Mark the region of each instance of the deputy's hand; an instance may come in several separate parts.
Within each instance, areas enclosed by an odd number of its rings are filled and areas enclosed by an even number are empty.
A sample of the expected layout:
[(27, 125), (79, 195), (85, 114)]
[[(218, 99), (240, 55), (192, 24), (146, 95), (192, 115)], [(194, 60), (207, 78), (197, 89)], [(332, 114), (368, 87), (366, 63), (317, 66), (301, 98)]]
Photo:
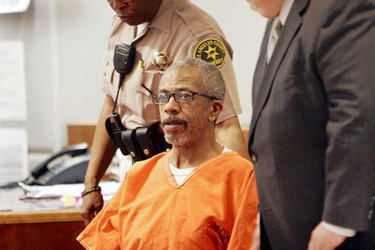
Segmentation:
[(101, 193), (99, 192), (91, 192), (82, 197), (83, 200), (81, 210), (81, 215), (84, 221), (86, 227), (89, 224), (93, 218), (97, 215), (102, 208), (103, 206), (103, 197)]
[(308, 246), (308, 250), (332, 250), (339, 246), (340, 245), (345, 241), (346, 237), (332, 232), (323, 227), (322, 222), (320, 222), (315, 228), (312, 232), (310, 240)]

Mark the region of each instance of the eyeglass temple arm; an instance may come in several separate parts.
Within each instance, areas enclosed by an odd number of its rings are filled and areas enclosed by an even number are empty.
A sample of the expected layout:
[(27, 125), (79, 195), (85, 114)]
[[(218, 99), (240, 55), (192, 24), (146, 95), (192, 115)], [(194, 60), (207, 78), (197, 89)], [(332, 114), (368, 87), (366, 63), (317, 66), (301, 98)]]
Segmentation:
[(202, 96), (208, 98), (212, 100), (217, 100), (219, 99), (213, 96), (210, 96), (202, 93), (196, 92), (191, 92), (197, 95)]
[(145, 89), (152, 95), (155, 94), (142, 83), (141, 86)]

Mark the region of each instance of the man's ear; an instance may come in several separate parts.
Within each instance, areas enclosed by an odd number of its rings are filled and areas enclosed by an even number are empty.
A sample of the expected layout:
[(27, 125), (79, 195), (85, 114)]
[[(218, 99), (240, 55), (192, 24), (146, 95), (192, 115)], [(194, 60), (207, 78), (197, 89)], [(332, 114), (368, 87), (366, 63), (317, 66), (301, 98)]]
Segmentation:
[(218, 117), (222, 111), (223, 109), (223, 105), (222, 101), (218, 100), (215, 100), (211, 101), (211, 102), (209, 118), (210, 121), (215, 121)]

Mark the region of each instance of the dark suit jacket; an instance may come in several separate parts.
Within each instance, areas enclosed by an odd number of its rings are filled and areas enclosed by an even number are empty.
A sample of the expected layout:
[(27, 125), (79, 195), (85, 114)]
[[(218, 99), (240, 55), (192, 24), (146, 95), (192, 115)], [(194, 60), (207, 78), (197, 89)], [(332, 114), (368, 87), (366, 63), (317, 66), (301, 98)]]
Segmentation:
[(366, 238), (369, 233), (362, 233), (374, 228), (375, 178), (375, 1), (368, 0), (295, 0), (268, 67), (265, 60), (269, 29), (266, 32), (254, 78), (254, 107), (250, 130), (249, 150), (254, 161), (260, 199), (260, 210), (264, 224), (273, 249), (306, 249), (312, 229), (322, 220), (333, 224), (358, 230), (358, 236)]

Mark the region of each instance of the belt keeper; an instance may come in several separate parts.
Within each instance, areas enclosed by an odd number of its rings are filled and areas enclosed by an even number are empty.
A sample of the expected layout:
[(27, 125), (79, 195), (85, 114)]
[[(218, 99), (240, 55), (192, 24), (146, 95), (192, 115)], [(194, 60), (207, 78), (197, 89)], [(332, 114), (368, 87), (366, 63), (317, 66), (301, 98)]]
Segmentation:
[(102, 191), (100, 186), (93, 186), (95, 187), (86, 188), (81, 194), (82, 197), (92, 192), (96, 191), (100, 192)]

